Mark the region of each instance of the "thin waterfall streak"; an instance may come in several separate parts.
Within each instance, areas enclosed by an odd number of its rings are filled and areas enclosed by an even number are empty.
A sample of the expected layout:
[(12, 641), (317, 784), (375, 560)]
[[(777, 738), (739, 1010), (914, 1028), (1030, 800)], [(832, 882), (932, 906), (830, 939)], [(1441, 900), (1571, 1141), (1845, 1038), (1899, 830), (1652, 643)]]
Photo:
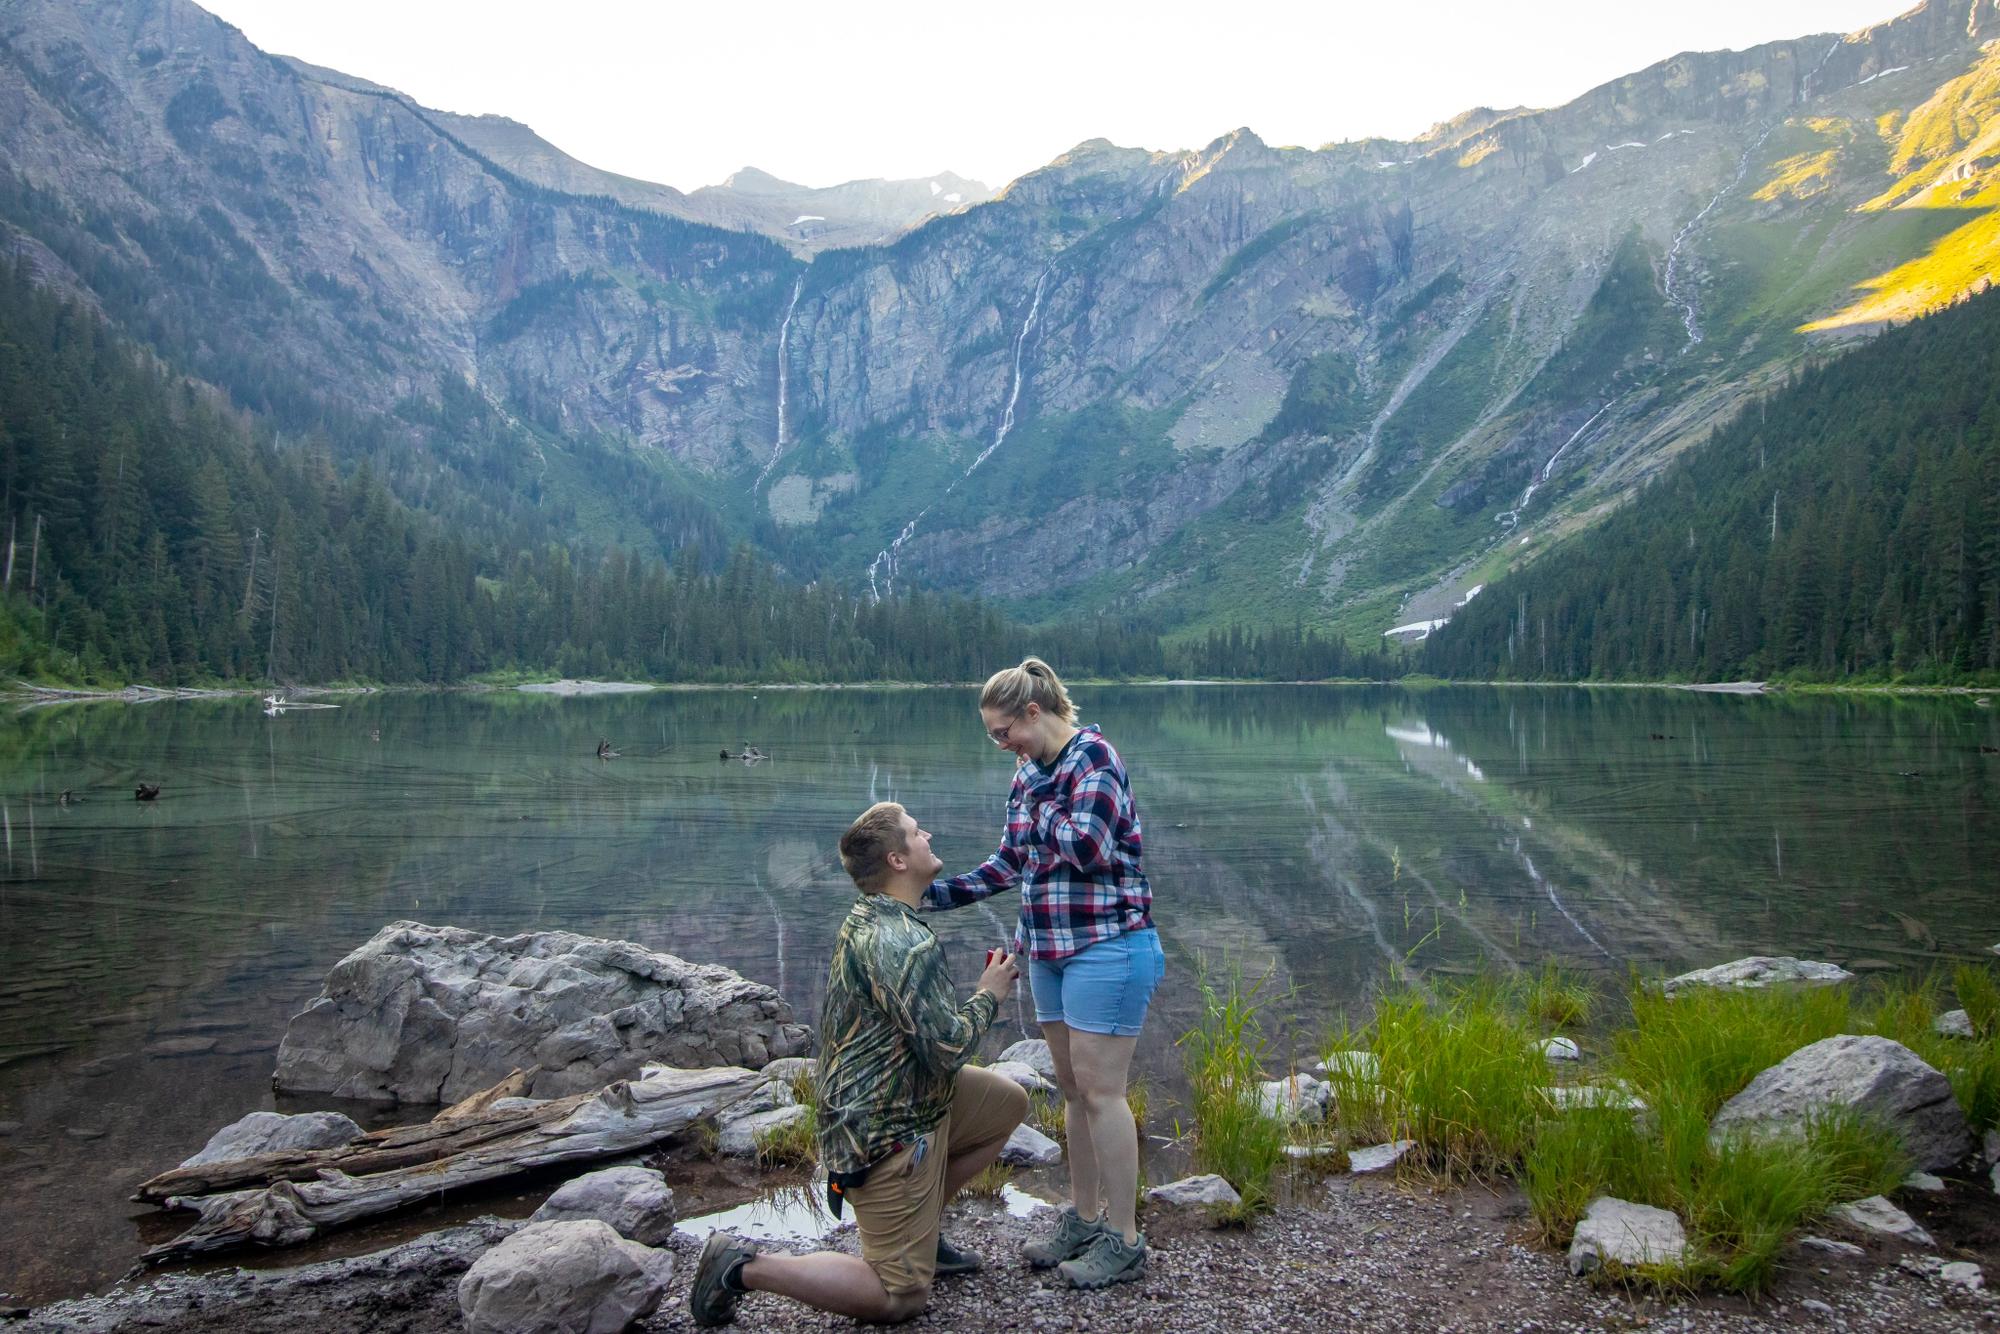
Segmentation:
[(0, 805), (0, 823), (4, 823), (8, 869), (11, 874), (13, 868), (13, 840), (11, 824), (11, 811), (9, 806)]
[[(925, 506), (875, 558), (868, 569), (871, 602), (878, 603), (885, 594), (892, 595), (899, 550), (913, 536), (920, 522), (936, 504), (947, 498), (1000, 447), (1015, 426), (1015, 414), (1023, 383), (1023, 360), (1025, 345), (1037, 322), (1047, 280), (1054, 269), (1052, 264), (1039, 275), (1028, 312), (1016, 340), (1010, 391), (993, 441), (980, 452), (964, 472), (952, 481), (932, 504)], [(885, 567), (886, 574), (879, 587), (877, 576)]]
[(996, 451), (1011, 432), (1015, 423), (1015, 413), (1023, 382), (1022, 365), (1025, 345), (1036, 324), (1048, 277), (1052, 271), (1052, 266), (1039, 275), (1029, 310), (1015, 344), (1011, 390), (993, 442), (977, 456), (964, 475), (968, 477)]
[(776, 439), (772, 453), (753, 484), (753, 490), (762, 485), (779, 462), (787, 442), (788, 376), (788, 346), (789, 326), (803, 289), (803, 274), (796, 283), (782, 323), (778, 348), (777, 417)]
[(1676, 277), (1679, 270), (1682, 249), (1710, 213), (1740, 184), (1747, 174), (1754, 155), (1779, 124), (1773, 120), (1744, 153), (1739, 161), (1736, 173), (1689, 222), (1676, 233), (1668, 254), (1662, 285), (1670, 302), (1681, 307), (1688, 341), (1683, 348), (1684, 352), (1703, 341), (1699, 318), (1699, 292), (1693, 289), (1685, 298), (1676, 290)]
[(1510, 532), (1518, 525), (1520, 517), (1539, 487), (1547, 482), (1555, 465), (1567, 450), (1607, 412), (1612, 404), (1607, 402), (1567, 439), (1550, 457), (1527, 486), (1515, 507), (1496, 516), (1496, 522), (1506, 523)]
[(1841, 46), (1844, 38), (1836, 37), (1813, 70), (1808, 73), (1800, 83), (1800, 101), (1803, 102), (1810, 97), (1812, 84)]
[(39, 877), (38, 845), (36, 835), (33, 802), (26, 807), (28, 822), (31, 862), (31, 875)]

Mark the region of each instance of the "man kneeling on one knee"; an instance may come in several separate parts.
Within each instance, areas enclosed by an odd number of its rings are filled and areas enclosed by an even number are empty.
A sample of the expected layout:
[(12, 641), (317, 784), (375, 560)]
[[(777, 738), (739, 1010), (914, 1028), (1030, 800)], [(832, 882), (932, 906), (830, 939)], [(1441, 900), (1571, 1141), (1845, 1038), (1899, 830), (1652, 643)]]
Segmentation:
[(943, 863), (931, 852), (930, 837), (900, 805), (887, 802), (870, 807), (844, 834), (838, 846), (843, 866), (861, 892), (836, 938), (820, 1030), (822, 1048), (817, 1082), (819, 1151), (832, 1199), (854, 1208), (862, 1256), (825, 1251), (803, 1256), (759, 1253), (753, 1244), (720, 1231), (709, 1237), (689, 1293), (693, 1319), (702, 1326), (728, 1323), (744, 1291), (771, 1291), (828, 1311), (879, 1323), (911, 1318), (925, 1307), (934, 1277), (975, 1270), (979, 1260), (940, 1235), (942, 1207), (997, 1156), (1028, 1111), (1027, 1095), (1017, 1084), (967, 1064), (1019, 975), (1013, 955), (1000, 954), (987, 964), (970, 999), (957, 1005), (940, 943), (916, 909)]

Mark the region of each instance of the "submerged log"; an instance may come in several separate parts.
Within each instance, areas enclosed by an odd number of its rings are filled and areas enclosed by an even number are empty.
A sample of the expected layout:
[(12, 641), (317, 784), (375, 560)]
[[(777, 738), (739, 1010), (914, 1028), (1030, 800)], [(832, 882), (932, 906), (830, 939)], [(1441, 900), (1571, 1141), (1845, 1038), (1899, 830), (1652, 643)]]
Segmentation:
[[(657, 1142), (748, 1096), (767, 1078), (738, 1066), (683, 1070), (655, 1066), (635, 1080), (517, 1110), (465, 1112), (463, 1103), (429, 1123), (372, 1132), (341, 1148), (274, 1153), (168, 1171), (141, 1184), (135, 1199), (198, 1211), (198, 1221), (179, 1237), (145, 1252), (142, 1260), (152, 1263), (248, 1245), (275, 1247), (298, 1244), (332, 1228), (436, 1198), (439, 1194), (559, 1164), (631, 1152)], [(507, 1096), (508, 1080), (478, 1097), (488, 1102)]]

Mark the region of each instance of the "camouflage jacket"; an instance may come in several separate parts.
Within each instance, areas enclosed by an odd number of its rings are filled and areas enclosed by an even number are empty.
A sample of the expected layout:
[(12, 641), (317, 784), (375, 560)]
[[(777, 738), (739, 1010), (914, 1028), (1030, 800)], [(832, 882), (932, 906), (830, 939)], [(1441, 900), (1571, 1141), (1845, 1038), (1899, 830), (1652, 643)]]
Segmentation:
[(823, 1165), (830, 1171), (857, 1171), (932, 1130), (949, 1110), (956, 1073), (969, 1060), (997, 1014), (998, 1000), (983, 990), (958, 1006), (940, 942), (915, 911), (886, 894), (864, 894), (854, 905), (836, 938), (820, 1029), (821, 1051), (817, 1082), (819, 1146)]

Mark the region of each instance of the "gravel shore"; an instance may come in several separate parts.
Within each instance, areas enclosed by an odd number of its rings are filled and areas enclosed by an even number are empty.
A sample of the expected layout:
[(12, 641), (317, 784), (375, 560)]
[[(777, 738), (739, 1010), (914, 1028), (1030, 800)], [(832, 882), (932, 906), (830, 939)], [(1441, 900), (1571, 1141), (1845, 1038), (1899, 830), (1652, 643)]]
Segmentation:
[[(1473, 1188), (1432, 1193), (1391, 1183), (1342, 1179), (1308, 1191), (1248, 1229), (1212, 1230), (1197, 1219), (1149, 1218), (1153, 1255), (1146, 1279), (1099, 1293), (1074, 1293), (1019, 1262), (1018, 1246), (1038, 1226), (986, 1201), (961, 1201), (947, 1217), (950, 1233), (989, 1259), (985, 1272), (940, 1283), (928, 1311), (906, 1327), (917, 1330), (1243, 1331), (1247, 1330), (1544, 1331), (1630, 1329), (1749, 1331), (1812, 1329), (1915, 1331), (2000, 1331), (2000, 1302), (1990, 1293), (1965, 1291), (1898, 1263), (1918, 1254), (1888, 1243), (1871, 1243), (1862, 1258), (1845, 1259), (1794, 1247), (1774, 1290), (1756, 1302), (1725, 1297), (1661, 1299), (1592, 1285), (1567, 1274), (1562, 1255), (1532, 1247), (1520, 1196)], [(454, 1228), (378, 1255), (278, 1272), (166, 1276), (106, 1295), (44, 1308), (15, 1328), (38, 1331), (166, 1331), (170, 1334), (297, 1334), (300, 1330), (451, 1334), (462, 1329), (455, 1297), (459, 1274), (508, 1227), (497, 1223)], [(754, 1293), (739, 1309), (738, 1329), (785, 1331), (851, 1330), (855, 1324)], [(674, 1286), (645, 1331), (690, 1330), (685, 1297), (700, 1241), (680, 1232)], [(1999, 1260), (1982, 1225), (1977, 1249), (1947, 1246), (1945, 1259), (1972, 1259), (1992, 1271)], [(2000, 1213), (1965, 1184), (1958, 1212)], [(855, 1236), (847, 1227), (830, 1244), (852, 1250)]]

